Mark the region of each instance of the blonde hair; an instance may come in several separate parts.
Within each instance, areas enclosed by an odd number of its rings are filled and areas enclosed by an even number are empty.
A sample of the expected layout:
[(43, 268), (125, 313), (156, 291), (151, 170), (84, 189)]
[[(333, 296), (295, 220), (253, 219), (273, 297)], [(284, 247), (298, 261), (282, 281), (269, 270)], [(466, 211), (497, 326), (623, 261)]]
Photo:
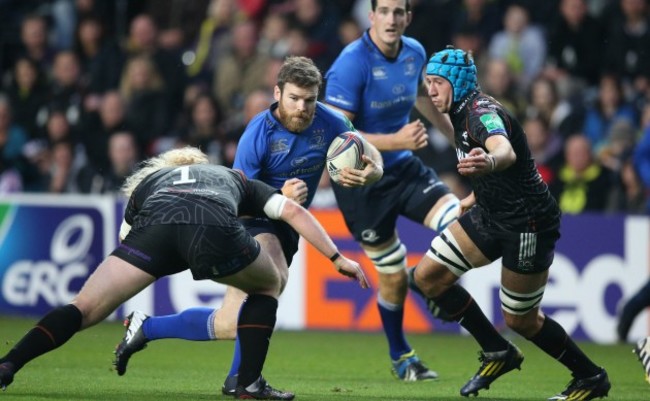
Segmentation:
[(126, 179), (124, 184), (121, 189), (125, 196), (130, 197), (135, 188), (141, 183), (144, 178), (157, 171), (162, 168), (198, 164), (209, 164), (208, 156), (199, 149), (195, 147), (188, 146), (182, 148), (170, 150), (150, 159), (144, 161), (136, 171)]

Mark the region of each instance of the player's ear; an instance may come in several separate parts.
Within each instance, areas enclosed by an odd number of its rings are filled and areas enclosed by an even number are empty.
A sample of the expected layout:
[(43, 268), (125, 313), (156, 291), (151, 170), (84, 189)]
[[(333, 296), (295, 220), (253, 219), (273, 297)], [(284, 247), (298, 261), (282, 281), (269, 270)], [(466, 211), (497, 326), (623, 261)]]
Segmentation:
[(276, 101), (280, 101), (281, 95), (281, 90), (278, 85), (275, 85), (274, 88), (274, 98)]

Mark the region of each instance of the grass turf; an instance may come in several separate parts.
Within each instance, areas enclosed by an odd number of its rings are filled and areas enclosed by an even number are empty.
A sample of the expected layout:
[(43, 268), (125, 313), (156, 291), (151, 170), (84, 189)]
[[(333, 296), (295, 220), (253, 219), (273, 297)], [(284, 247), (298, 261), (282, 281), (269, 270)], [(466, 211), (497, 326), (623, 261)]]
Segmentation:
[[(203, 343), (178, 340), (164, 340), (150, 343), (148, 348), (132, 357), (126, 376), (118, 377), (111, 365), (113, 348), (121, 339), (123, 328), (119, 323), (103, 323), (78, 334), (62, 347), (31, 362), (18, 373), (6, 392), (0, 392), (0, 400), (139, 400), (226, 400), (232, 398), (221, 395), (220, 388), (229, 367), (234, 342), (219, 342)], [(272, 385), (296, 392), (296, 399), (307, 401), (361, 400), (378, 401), (407, 400), (462, 400), (458, 389), (478, 370), (477, 345), (470, 337), (446, 335), (409, 335), (409, 341), (426, 363), (441, 375), (437, 381), (418, 383), (403, 383), (391, 377), (384, 336), (379, 333), (299, 332), (277, 331), (273, 336), (264, 374)], [(522, 370), (510, 372), (495, 382), (490, 390), (480, 392), (479, 400), (542, 400), (562, 390), (570, 379), (568, 370), (516, 335), (513, 339), (526, 355)], [(607, 368), (612, 384), (609, 400), (638, 401), (650, 399), (650, 385), (643, 380), (642, 368), (631, 351), (632, 345), (601, 345), (582, 343), (582, 349), (598, 363)], [(0, 356), (4, 353), (35, 323), (36, 319), (0, 317)]]

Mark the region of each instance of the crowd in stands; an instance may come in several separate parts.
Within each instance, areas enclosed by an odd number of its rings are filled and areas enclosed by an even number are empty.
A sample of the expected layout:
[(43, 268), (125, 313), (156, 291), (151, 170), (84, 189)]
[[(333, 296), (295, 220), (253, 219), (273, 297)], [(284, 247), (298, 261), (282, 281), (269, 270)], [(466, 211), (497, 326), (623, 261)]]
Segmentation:
[[(52, 0), (4, 0), (0, 2), (0, 193), (25, 192), (52, 193), (114, 193), (140, 160), (171, 148), (188, 144), (201, 147), (216, 164), (232, 165), (239, 137), (248, 121), (271, 104), (277, 70), (287, 55), (308, 55), (324, 74), (343, 47), (360, 36), (367, 27), (371, 0)], [(483, 90), (512, 110), (525, 127), (529, 144), (541, 174), (566, 214), (590, 211), (649, 214), (650, 208), (650, 0), (410, 0), (414, 18), (406, 33), (420, 41), (429, 55), (449, 44), (471, 51), (477, 63)], [(432, 127), (431, 146), (417, 153), (462, 196), (467, 186), (455, 172), (455, 153)]]

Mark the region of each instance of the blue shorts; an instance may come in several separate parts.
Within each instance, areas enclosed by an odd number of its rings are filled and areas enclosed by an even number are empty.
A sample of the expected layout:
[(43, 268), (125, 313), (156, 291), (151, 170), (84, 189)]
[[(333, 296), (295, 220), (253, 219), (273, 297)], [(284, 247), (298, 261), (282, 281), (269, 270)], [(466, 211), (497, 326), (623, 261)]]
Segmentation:
[(377, 245), (388, 241), (394, 234), (398, 217), (402, 215), (418, 223), (422, 224), (430, 211), (439, 199), (450, 192), (449, 188), (441, 181), (433, 169), (425, 166), (419, 158), (412, 157), (384, 172), (382, 179), (375, 184), (354, 188), (346, 188), (336, 184), (332, 184), (338, 205), (343, 214), (346, 224), (356, 241), (370, 245)]

